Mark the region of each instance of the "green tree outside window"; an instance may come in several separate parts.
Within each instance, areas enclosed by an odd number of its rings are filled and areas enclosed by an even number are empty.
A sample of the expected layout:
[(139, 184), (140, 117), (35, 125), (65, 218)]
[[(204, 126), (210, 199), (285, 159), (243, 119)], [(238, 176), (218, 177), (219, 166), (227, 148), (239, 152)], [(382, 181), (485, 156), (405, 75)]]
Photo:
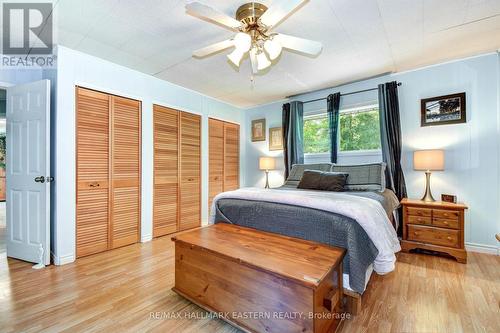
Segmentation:
[[(340, 113), (339, 138), (339, 149), (341, 152), (366, 150), (375, 150), (381, 148), (379, 118), (379, 113), (377, 108), (365, 111)], [(328, 119), (325, 113), (324, 115), (309, 117), (304, 119), (304, 153), (308, 154), (321, 153), (328, 153), (330, 147), (328, 129)]]

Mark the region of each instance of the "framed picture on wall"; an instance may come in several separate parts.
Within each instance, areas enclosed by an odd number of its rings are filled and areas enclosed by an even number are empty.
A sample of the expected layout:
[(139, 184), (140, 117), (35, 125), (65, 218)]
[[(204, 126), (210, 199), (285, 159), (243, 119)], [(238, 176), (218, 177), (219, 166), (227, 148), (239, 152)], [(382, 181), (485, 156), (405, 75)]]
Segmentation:
[(283, 144), (282, 127), (277, 127), (273, 128), (269, 128), (269, 149), (270, 151), (283, 150)]
[(252, 120), (251, 129), (252, 136), (251, 137), (253, 142), (261, 141), (265, 141), (266, 139), (266, 119), (259, 119), (255, 120)]
[(452, 124), (462, 123), (466, 123), (466, 93), (460, 93), (435, 97), (421, 100), (421, 126), (428, 126)]

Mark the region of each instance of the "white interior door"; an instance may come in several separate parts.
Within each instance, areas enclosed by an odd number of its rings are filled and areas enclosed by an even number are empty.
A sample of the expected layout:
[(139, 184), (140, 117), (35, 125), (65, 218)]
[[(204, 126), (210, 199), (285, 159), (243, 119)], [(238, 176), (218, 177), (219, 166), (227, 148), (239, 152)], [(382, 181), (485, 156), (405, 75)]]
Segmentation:
[(49, 264), (50, 260), (50, 134), (50, 81), (43, 80), (7, 88), (6, 119), (6, 198), (7, 256), (31, 262)]

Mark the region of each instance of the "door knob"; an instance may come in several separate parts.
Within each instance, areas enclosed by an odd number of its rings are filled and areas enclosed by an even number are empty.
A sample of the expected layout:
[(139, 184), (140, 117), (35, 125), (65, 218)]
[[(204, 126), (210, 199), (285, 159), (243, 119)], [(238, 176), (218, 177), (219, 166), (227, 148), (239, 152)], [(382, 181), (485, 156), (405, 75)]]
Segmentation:
[(45, 181), (45, 177), (43, 176), (37, 176), (39, 177), (35, 177), (34, 180), (35, 182), (44, 183)]

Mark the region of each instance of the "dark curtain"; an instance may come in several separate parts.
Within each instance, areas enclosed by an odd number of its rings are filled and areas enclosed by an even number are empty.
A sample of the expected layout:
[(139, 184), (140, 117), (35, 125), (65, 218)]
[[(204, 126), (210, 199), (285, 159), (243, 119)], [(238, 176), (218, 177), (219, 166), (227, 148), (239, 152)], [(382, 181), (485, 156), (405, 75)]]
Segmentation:
[[(396, 81), (378, 85), (379, 108), (380, 116), (381, 141), (383, 161), (387, 164), (386, 173), (386, 187), (394, 191), (399, 200), (407, 196), (405, 180), (401, 164), (401, 158), (402, 142), (400, 116), (398, 96), (398, 86)], [(399, 222), (402, 220), (401, 209), (400, 209), (397, 217), (398, 230), (398, 234), (401, 234), (401, 226)]]
[(341, 95), (339, 91), (338, 93), (330, 94), (327, 98), (327, 110), (329, 126), (330, 148), (330, 157), (331, 163), (337, 163), (338, 143), (338, 137), (339, 117), (340, 99)]
[(295, 164), (300, 164), (304, 163), (303, 142), (303, 102), (294, 101), (296, 102), (287, 103), (283, 105), (282, 117), (284, 157), (285, 171), (285, 179), (287, 179), (292, 165)]

